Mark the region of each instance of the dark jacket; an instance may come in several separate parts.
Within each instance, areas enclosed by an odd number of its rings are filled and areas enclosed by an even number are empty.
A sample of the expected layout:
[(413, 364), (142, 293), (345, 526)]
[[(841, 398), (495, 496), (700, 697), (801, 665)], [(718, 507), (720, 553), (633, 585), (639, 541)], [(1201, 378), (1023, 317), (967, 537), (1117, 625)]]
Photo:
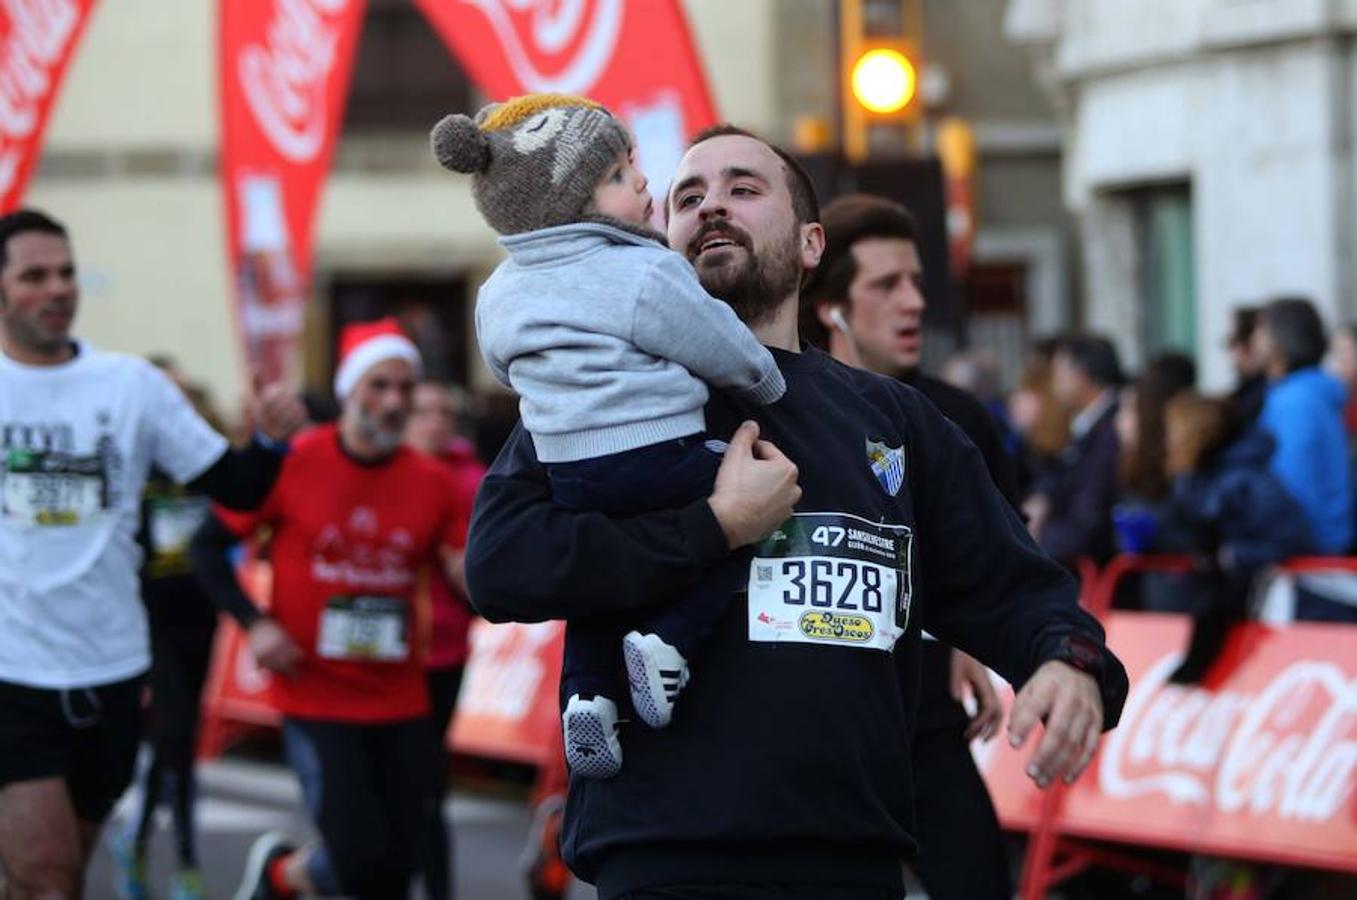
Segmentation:
[[(842, 552), (871, 550), (871, 531), (886, 528), (907, 537), (905, 563), (892, 600), (895, 626), (905, 629), (888, 651), (849, 643), (782, 642), (754, 635), (780, 619), (750, 619), (750, 599), (737, 595), (703, 648), (679, 715), (667, 730), (629, 728), (622, 736), (627, 761), (620, 775), (606, 781), (574, 780), (569, 793), (562, 844), (567, 861), (608, 899), (648, 886), (688, 881), (854, 883), (894, 890), (901, 886), (900, 862), (914, 853), (911, 769), (908, 761), (918, 687), (917, 666), (900, 666), (895, 656), (918, 654), (920, 627), (974, 655), (1019, 686), (1045, 661), (1067, 655), (1077, 643), (1101, 661), (1106, 726), (1116, 724), (1128, 685), (1123, 667), (1103, 646), (1102, 629), (1078, 604), (1071, 577), (1041, 553), (993, 484), (974, 445), (912, 388), (838, 363), (819, 351), (773, 353), (789, 387), (782, 401), (763, 408), (714, 392), (706, 411), (709, 433), (726, 438), (745, 417), (759, 421), (763, 435), (798, 464), (803, 495), (797, 513), (764, 544), (821, 542), (809, 558), (825, 556), (845, 528), (813, 528), (815, 519), (836, 517), (850, 525)], [(705, 498), (679, 510), (615, 519), (598, 514), (567, 512), (551, 503), (549, 483), (525, 432), (514, 434), (481, 486), (471, 527), (466, 566), (473, 604), (493, 622), (628, 615), (677, 597), (727, 555), (726, 541)], [(796, 569), (804, 558), (761, 550), (760, 581)], [(793, 579), (779, 595), (789, 609), (807, 609)]]
[(1039, 535), (1040, 544), (1051, 557), (1069, 565), (1085, 555), (1103, 563), (1113, 555), (1114, 547), (1111, 513), (1117, 497), (1118, 441), (1115, 429), (1117, 405), (1114, 401), (1088, 431), (1065, 449), (1052, 469), (1041, 479), (1035, 493), (1046, 495), (1050, 504), (1049, 516)]
[(1275, 445), (1271, 436), (1255, 427), (1221, 450), (1214, 460), (1201, 471), (1180, 476), (1174, 482), (1172, 495), (1164, 512), (1168, 531), (1189, 531), (1200, 542), (1196, 549), (1227, 548), (1238, 570), (1252, 571), (1287, 558), (1315, 552), (1315, 542), (1303, 510), (1269, 468)]

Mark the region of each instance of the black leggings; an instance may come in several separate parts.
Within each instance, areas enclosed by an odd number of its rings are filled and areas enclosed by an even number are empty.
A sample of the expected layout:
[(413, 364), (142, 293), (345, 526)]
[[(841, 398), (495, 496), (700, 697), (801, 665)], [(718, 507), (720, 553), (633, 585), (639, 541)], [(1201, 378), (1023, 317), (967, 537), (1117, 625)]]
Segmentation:
[(210, 660), (215, 623), (208, 628), (165, 627), (152, 630), (153, 662), (150, 677), (152, 696), (150, 737), (152, 748), (152, 759), (142, 778), (142, 804), (135, 817), (134, 843), (143, 853), (151, 831), (155, 811), (163, 799), (168, 799), (172, 812), (179, 863), (185, 867), (197, 867), (194, 809), (196, 790), (194, 762), (199, 720), (200, 701)]
[(426, 823), (422, 831), (423, 852), (420, 867), (426, 894), (431, 900), (449, 900), (453, 896), (451, 861), (452, 831), (443, 814), (443, 803), (448, 789), (446, 738), (455, 709), (464, 671), (462, 666), (432, 670), (427, 673), (430, 700), (431, 746), (431, 761), (430, 796), (425, 809)]
[(322, 840), (308, 860), (308, 874), (321, 896), (347, 896), (365, 900), (405, 900), (421, 851), (430, 769), (430, 723), (427, 717), (384, 724), (358, 724), (285, 717), (283, 731), (285, 751), (302, 787), (305, 802)]

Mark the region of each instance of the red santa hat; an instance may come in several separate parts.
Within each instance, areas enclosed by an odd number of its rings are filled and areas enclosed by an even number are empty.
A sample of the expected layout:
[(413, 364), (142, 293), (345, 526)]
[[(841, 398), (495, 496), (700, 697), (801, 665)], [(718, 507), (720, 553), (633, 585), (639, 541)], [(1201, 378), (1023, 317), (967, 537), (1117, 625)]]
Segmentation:
[(378, 320), (347, 325), (342, 329), (340, 339), (340, 362), (335, 375), (334, 390), (340, 401), (345, 399), (365, 373), (376, 364), (391, 359), (403, 359), (411, 364), (417, 376), (422, 373), (422, 360), (414, 343), (406, 336), (395, 318), (389, 317)]

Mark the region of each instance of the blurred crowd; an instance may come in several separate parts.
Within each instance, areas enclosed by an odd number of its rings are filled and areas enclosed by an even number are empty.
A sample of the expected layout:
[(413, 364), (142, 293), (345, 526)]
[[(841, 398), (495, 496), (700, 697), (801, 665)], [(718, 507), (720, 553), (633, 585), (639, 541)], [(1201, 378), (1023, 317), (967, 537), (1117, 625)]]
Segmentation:
[[(1197, 622), (1192, 645), (1174, 680), (1197, 682), (1215, 656), (1230, 625), (1255, 611), (1259, 578), (1275, 564), (1294, 557), (1346, 555), (1354, 551), (1353, 466), (1357, 458), (1357, 325), (1345, 325), (1329, 335), (1312, 302), (1285, 296), (1259, 306), (1236, 307), (1226, 340), (1236, 382), (1229, 394), (1201, 391), (1194, 358), (1180, 352), (1162, 352), (1147, 359), (1140, 373), (1126, 373), (1113, 342), (1102, 334), (1078, 333), (1034, 341), (1015, 389), (1003, 396), (994, 358), (982, 350), (958, 354), (946, 362), (943, 377), (978, 396), (1000, 421), (1020, 474), (1027, 526), (1046, 552), (1075, 569), (1084, 558), (1100, 565), (1117, 553), (1183, 554), (1193, 559), (1188, 575), (1146, 575), (1117, 595), (1118, 607), (1191, 614)], [(1357, 622), (1357, 599), (1348, 578), (1314, 575), (1300, 579), (1275, 615), (1305, 621)]]

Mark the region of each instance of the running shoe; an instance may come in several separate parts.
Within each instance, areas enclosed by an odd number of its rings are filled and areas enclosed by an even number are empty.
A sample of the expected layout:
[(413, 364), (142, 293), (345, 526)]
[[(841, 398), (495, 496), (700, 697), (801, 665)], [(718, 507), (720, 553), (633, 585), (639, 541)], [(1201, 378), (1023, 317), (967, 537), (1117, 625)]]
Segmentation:
[(110, 853), (115, 865), (115, 890), (120, 900), (149, 900), (149, 889), (146, 878), (146, 860), (143, 848), (139, 850), (131, 839), (124, 833), (110, 830), (107, 843)]
[(295, 851), (296, 847), (285, 835), (275, 831), (270, 831), (260, 836), (252, 845), (248, 855), (242, 880), (234, 896), (234, 900), (277, 900), (279, 894), (273, 890), (269, 878), (269, 869), (272, 862), (280, 857)]
[(552, 795), (539, 803), (534, 813), (532, 824), (520, 864), (532, 900), (564, 900), (572, 877), (561, 856), (559, 843), (565, 798)]
[(192, 867), (184, 867), (176, 870), (171, 877), (168, 895), (168, 900), (205, 900), (205, 894), (203, 878), (199, 869)]
[(622, 750), (617, 736), (618, 720), (616, 704), (608, 698), (594, 695), (586, 696), (577, 694), (570, 697), (563, 719), (566, 762), (574, 773), (586, 778), (603, 779), (615, 776), (622, 767)]
[(624, 638), (624, 655), (632, 701), (638, 716), (652, 728), (664, 728), (671, 722), (675, 700), (689, 682), (689, 669), (686, 660), (678, 650), (655, 634), (631, 631)]

